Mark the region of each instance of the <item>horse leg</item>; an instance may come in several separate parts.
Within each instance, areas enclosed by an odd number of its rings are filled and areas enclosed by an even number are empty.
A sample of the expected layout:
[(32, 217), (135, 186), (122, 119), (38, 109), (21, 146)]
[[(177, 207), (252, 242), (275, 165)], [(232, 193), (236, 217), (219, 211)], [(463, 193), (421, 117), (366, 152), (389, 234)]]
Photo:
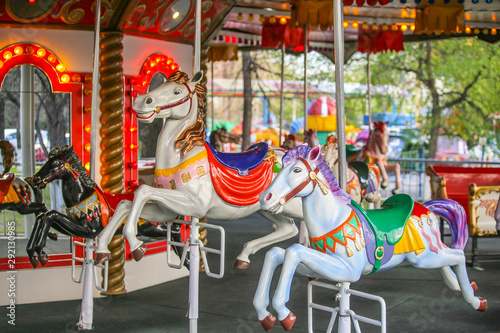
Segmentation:
[(36, 217), (35, 223), (30, 235), (27, 245), (26, 250), (28, 254), (29, 259), (34, 269), (38, 266), (39, 262), (38, 256), (36, 255), (35, 254), (35, 246), (39, 241), (40, 236), (41, 232), (41, 220), (43, 219), (43, 215), (40, 215)]
[[(278, 315), (278, 318), (285, 330), (289, 330), (293, 325), (295, 321), (295, 316), (285, 305), (289, 299), (292, 280), (296, 269), (299, 267), (298, 272), (303, 275), (321, 277), (327, 278), (333, 281), (352, 282), (359, 280), (365, 263), (361, 256), (365, 256), (365, 252), (358, 252), (359, 256), (355, 259), (345, 260), (341, 260), (327, 254), (303, 246), (299, 244), (294, 244), (286, 250), (285, 257), (281, 271), (281, 275), (273, 299), (272, 304)], [(358, 267), (348, 265), (349, 261), (353, 263), (357, 261)]]
[(243, 248), (242, 252), (238, 256), (233, 268), (238, 269), (247, 269), (250, 263), (249, 256), (256, 253), (256, 252), (265, 247), (290, 238), (298, 234), (298, 229), (295, 224), (294, 221), (281, 214), (276, 215), (263, 211), (258, 211), (261, 215), (275, 224), (277, 229), (271, 233), (265, 236), (246, 243)]
[(261, 272), (256, 292), (253, 301), (254, 308), (257, 312), (259, 320), (266, 331), (269, 331), (274, 324), (276, 318), (266, 310), (269, 303), (269, 295), (272, 278), (277, 267), (283, 263), (285, 251), (284, 249), (278, 247), (274, 247), (266, 253), (265, 260)]
[(392, 165), (385, 164), (385, 166), (386, 170), (390, 172), (394, 172), (394, 173), (396, 177), (396, 186), (393, 190), (392, 192), (394, 195), (398, 193), (401, 186), (400, 177), (400, 165), (397, 163), (396, 163)]
[[(135, 193), (133, 202), (126, 222), (123, 228), (123, 233), (129, 243), (133, 255), (136, 261), (140, 260), (145, 253), (146, 247), (143, 242), (138, 240), (136, 236), (137, 232), (137, 224), (139, 217), (148, 221), (163, 222), (170, 221), (180, 214), (201, 218), (206, 215), (207, 209), (200, 200), (200, 198), (186, 191), (179, 190), (172, 190), (142, 185)], [(207, 195), (208, 203), (210, 198)]]
[(111, 254), (108, 248), (108, 244), (109, 244), (116, 231), (123, 222), (129, 213), (132, 202), (127, 200), (122, 200), (117, 206), (114, 215), (109, 219), (108, 224), (104, 228), (99, 234), (97, 238), (97, 243), (98, 245), (96, 250), (95, 263), (98, 264), (102, 263), (111, 259)]
[(377, 159), (376, 161), (375, 159), (375, 164), (379, 167), (381, 174), (382, 178), (381, 187), (383, 189), (387, 188), (388, 184), (388, 175), (383, 161)]

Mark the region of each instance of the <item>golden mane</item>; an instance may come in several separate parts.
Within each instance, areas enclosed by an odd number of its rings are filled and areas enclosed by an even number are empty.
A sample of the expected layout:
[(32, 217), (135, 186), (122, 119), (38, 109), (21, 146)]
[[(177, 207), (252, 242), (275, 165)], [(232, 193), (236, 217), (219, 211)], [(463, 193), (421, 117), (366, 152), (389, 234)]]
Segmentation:
[[(206, 127), (204, 121), (205, 115), (205, 111), (203, 103), (203, 98), (205, 91), (204, 87), (199, 84), (196, 84), (195, 88), (198, 101), (198, 113), (197, 122), (183, 131), (175, 141), (175, 147), (181, 151), (181, 157), (183, 157), (196, 145), (203, 146), (206, 138)], [(189, 81), (188, 75), (184, 72), (176, 71), (169, 77), (167, 81), (185, 84)]]

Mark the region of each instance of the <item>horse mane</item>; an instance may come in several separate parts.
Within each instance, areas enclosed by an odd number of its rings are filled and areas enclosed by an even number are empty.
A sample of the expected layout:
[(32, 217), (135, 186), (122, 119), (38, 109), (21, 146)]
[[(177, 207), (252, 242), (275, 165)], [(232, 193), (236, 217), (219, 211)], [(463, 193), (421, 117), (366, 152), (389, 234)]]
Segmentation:
[[(335, 198), (341, 202), (345, 204), (349, 204), (351, 202), (351, 198), (345, 191), (341, 189), (334, 175), (331, 171), (330, 168), (323, 157), (319, 154), (316, 164), (319, 168), (330, 188)], [(307, 159), (308, 154), (313, 149), (306, 145), (302, 145), (288, 151), (284, 156), (282, 160), (283, 164), (283, 168), (295, 161), (299, 158)]]
[(55, 157), (60, 158), (62, 155), (70, 165), (74, 169), (78, 172), (81, 179), (85, 186), (93, 188), (98, 185), (90, 178), (79, 157), (73, 150), (73, 147), (63, 146), (59, 146), (61, 147), (56, 147), (51, 150), (48, 157), (49, 160)]
[[(175, 141), (176, 149), (180, 149), (181, 157), (183, 157), (196, 145), (203, 146), (206, 138), (206, 127), (204, 120), (206, 111), (203, 102), (203, 97), (205, 92), (205, 88), (199, 84), (196, 84), (195, 89), (198, 100), (198, 113), (197, 122), (183, 131)], [(182, 84), (186, 84), (190, 81), (186, 73), (179, 71), (175, 71), (167, 80), (167, 82), (174, 82)]]

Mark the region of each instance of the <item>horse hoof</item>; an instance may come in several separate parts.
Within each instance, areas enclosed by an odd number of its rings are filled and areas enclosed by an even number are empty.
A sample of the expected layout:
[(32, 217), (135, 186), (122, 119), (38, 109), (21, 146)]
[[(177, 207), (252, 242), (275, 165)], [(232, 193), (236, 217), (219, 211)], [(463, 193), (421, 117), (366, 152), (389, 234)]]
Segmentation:
[(396, 188), (392, 190), (392, 194), (395, 195), (397, 195), (399, 193), (399, 189), (397, 188)]
[(290, 330), (294, 324), (296, 320), (296, 316), (291, 312), (289, 314), (284, 320), (280, 321), (281, 324), (286, 331)]
[(316, 277), (308, 277), (309, 281), (316, 281), (320, 279)]
[(384, 189), (386, 189), (388, 185), (388, 182), (382, 182), (381, 184), (381, 188)]
[(34, 257), (30, 257), (30, 260), (29, 258), (31, 265), (32, 263), (33, 268), (36, 269), (37, 265), (38, 267), (39, 261), (37, 257), (38, 256), (32, 256)]
[(480, 297), (478, 297), (480, 301), (480, 303), (479, 307), (475, 310), (480, 311), (486, 311), (487, 307), (487, 300)]
[(478, 286), (477, 285), (474, 281), (470, 280), (470, 284), (474, 292), (476, 292), (478, 290)]
[(249, 262), (244, 261), (237, 259), (233, 267), (234, 269), (239, 270), (245, 270), (249, 268)]
[(95, 257), (94, 264), (97, 265), (104, 263), (107, 261), (111, 260), (111, 253), (96, 253)]
[(44, 253), (40, 258), (39, 260), (42, 266), (44, 266), (48, 263), (49, 259), (49, 256), (48, 255)]
[(50, 233), (48, 235), (49, 239), (50, 239), (54, 241), (57, 241), (58, 240), (58, 236), (57, 233), (48, 232)]
[(132, 252), (133, 257), (137, 262), (141, 260), (143, 257), (147, 249), (147, 247), (143, 242), (139, 247)]
[(271, 315), (273, 314), (268, 314), (265, 319), (264, 319), (260, 321), (263, 327), (266, 331), (269, 331), (273, 326), (276, 320), (275, 316)]

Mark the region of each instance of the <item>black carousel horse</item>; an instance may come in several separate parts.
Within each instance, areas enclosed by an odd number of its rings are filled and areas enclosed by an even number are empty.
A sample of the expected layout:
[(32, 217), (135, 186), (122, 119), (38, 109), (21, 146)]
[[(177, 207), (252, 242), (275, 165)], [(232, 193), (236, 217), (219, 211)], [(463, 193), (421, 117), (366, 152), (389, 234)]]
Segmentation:
[[(32, 179), (29, 177), (24, 179), (16, 176), (12, 173), (9, 172), (14, 162), (14, 154), (15, 148), (8, 140), (0, 140), (0, 151), (2, 156), (4, 169), (0, 176), (0, 210), (10, 210), (15, 211), (22, 215), (33, 214), (37, 215), (47, 211), (46, 205), (42, 202), (42, 192), (32, 187)], [(51, 238), (53, 238), (55, 234), (50, 234)]]
[[(51, 210), (37, 216), (34, 226), (27, 245), (27, 251), (31, 264), (35, 269), (40, 262), (43, 266), (48, 262), (49, 258), (44, 249), (49, 231), (51, 227), (66, 235), (81, 238), (93, 239), (101, 232), (120, 201), (125, 199), (133, 200), (133, 192), (118, 194), (112, 194), (102, 191), (88, 175), (77, 154), (73, 151), (73, 147), (61, 146), (52, 149), (45, 164), (33, 177), (33, 187), (41, 189), (55, 179), (61, 179), (63, 196), (66, 207), (66, 215), (55, 210)], [(168, 229), (163, 225), (143, 221), (138, 230), (140, 235), (155, 238), (166, 238)], [(172, 240), (180, 242), (180, 227), (172, 225)], [(178, 254), (182, 250), (174, 247), (174, 251)], [(184, 264), (188, 267), (188, 261)]]

